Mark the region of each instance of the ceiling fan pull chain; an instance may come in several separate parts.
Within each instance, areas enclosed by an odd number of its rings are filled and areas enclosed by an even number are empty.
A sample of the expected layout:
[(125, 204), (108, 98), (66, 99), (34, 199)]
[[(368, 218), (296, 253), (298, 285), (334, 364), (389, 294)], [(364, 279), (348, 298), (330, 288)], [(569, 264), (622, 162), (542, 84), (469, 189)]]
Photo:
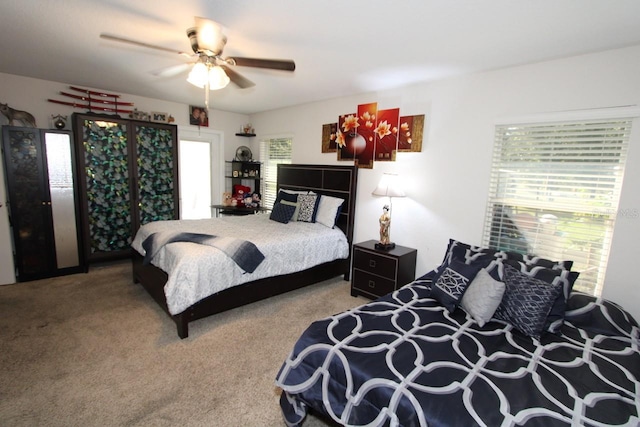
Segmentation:
[(209, 115), (209, 105), (210, 87), (210, 83), (208, 77), (205, 84), (205, 108), (207, 112), (207, 115)]

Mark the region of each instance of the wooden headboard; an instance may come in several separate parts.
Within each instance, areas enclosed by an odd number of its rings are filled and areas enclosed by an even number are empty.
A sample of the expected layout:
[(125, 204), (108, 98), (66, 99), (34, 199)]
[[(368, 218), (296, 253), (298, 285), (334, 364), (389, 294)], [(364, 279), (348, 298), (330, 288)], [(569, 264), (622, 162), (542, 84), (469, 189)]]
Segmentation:
[(278, 164), (277, 183), (277, 190), (284, 189), (303, 191), (312, 191), (316, 193), (345, 199), (336, 225), (344, 232), (350, 244), (352, 243), (354, 230), (357, 181), (357, 166), (312, 165), (298, 164)]

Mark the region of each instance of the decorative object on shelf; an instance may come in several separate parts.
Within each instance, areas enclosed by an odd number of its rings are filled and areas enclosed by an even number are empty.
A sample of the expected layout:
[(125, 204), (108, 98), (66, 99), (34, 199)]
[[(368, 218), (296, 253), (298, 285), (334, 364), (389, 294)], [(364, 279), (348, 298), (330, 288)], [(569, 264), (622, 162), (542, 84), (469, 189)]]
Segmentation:
[(151, 112), (150, 115), (150, 121), (160, 123), (168, 123), (168, 117), (169, 117), (168, 113), (160, 112)]
[(341, 161), (353, 161), (360, 168), (373, 168), (374, 161), (396, 161), (396, 152), (420, 152), (422, 149), (425, 115), (405, 116), (400, 117), (400, 108), (378, 110), (377, 103), (369, 103), (356, 106), (358, 112), (340, 115), (337, 123), (323, 124), (322, 137), (322, 153), (337, 151), (337, 158)]
[(241, 132), (245, 134), (253, 134), (255, 133), (251, 123), (250, 123), (243, 125), (241, 129)]
[(51, 126), (56, 129), (60, 130), (64, 130), (66, 128), (67, 124), (67, 120), (68, 116), (56, 115), (51, 115)]
[(148, 121), (149, 119), (149, 114), (146, 112), (140, 111), (136, 108), (134, 108), (134, 109), (129, 115), (129, 117), (135, 120), (144, 121)]
[(395, 248), (395, 243), (390, 242), (391, 209), (393, 197), (406, 197), (397, 175), (395, 174), (384, 173), (378, 185), (372, 193), (372, 195), (379, 196), (384, 196), (389, 198), (389, 204), (384, 206), (382, 214), (379, 220), (380, 226), (380, 241), (375, 246), (376, 249), (385, 250), (389, 250)]
[(33, 115), (26, 111), (20, 110), (15, 109), (5, 104), (0, 103), (0, 113), (5, 116), (8, 120), (8, 124), (17, 126), (21, 125), (24, 127), (36, 127), (36, 121)]
[(223, 192), (222, 199), (222, 205), (227, 206), (233, 206), (237, 203), (234, 198), (233, 200), (232, 193), (230, 192)]
[(252, 153), (250, 149), (245, 146), (241, 146), (237, 148), (236, 153), (236, 160), (241, 161), (252, 161)]
[[(86, 103), (71, 102), (52, 99), (48, 99), (49, 102), (70, 106), (74, 108), (78, 108), (87, 109), (90, 114), (94, 110), (115, 113), (131, 114), (133, 111), (120, 108), (118, 107), (127, 106), (133, 106), (134, 104), (130, 102), (126, 102), (119, 100), (121, 95), (101, 92), (91, 90), (73, 86), (68, 88), (83, 94), (82, 95), (74, 94), (61, 91), (60, 94), (73, 99), (84, 101)], [(106, 99), (104, 98), (114, 98), (112, 99)]]

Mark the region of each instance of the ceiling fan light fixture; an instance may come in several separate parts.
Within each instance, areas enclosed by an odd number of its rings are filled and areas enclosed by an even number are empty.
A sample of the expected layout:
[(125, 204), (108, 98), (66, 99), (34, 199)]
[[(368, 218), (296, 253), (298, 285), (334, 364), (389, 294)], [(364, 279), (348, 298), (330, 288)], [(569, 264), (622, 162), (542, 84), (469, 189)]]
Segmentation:
[(201, 62), (197, 62), (193, 67), (187, 79), (187, 81), (197, 87), (202, 88), (205, 86), (208, 78), (208, 74), (207, 66)]
[(209, 69), (208, 77), (209, 79), (209, 88), (212, 90), (217, 90), (221, 89), (225, 87), (230, 83), (230, 79), (225, 72), (220, 66), (214, 66)]

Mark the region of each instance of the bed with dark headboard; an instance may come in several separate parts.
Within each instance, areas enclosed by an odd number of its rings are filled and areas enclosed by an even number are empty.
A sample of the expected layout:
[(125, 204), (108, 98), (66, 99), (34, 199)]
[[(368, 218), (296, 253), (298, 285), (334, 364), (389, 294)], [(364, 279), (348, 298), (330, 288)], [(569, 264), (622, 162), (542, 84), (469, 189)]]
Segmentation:
[[(188, 323), (218, 313), (297, 289), (341, 275), (348, 281), (350, 269), (350, 256), (321, 264), (301, 271), (259, 279), (222, 290), (199, 301), (178, 314), (170, 314), (164, 289), (169, 276), (165, 271), (151, 264), (145, 264), (143, 256), (135, 250), (132, 261), (134, 282), (139, 282), (176, 323), (178, 335), (182, 338), (188, 337)], [(278, 166), (277, 188), (296, 191), (308, 191), (318, 194), (345, 199), (335, 224), (344, 232), (348, 242), (350, 255), (353, 236), (357, 182), (357, 166), (282, 164)]]

